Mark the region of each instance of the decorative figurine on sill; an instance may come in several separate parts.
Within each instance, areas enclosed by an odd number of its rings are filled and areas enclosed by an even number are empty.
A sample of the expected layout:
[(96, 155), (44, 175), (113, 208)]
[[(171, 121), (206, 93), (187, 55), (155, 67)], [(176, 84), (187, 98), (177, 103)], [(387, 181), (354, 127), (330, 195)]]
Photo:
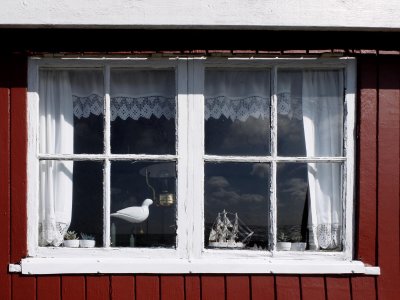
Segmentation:
[(142, 204), (141, 206), (133, 206), (122, 209), (117, 211), (117, 212), (110, 214), (111, 216), (122, 219), (129, 222), (134, 223), (140, 223), (144, 221), (148, 218), (149, 214), (149, 206), (154, 202), (150, 199), (145, 199)]

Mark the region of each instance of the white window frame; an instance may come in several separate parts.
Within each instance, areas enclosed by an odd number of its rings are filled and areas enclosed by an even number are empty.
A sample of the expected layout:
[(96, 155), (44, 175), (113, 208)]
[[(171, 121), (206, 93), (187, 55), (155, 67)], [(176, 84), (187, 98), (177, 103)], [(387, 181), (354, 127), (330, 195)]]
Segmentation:
[[(355, 142), (356, 62), (354, 58), (232, 58), (179, 57), (169, 58), (30, 58), (28, 73), (28, 257), (21, 261), (22, 274), (98, 273), (301, 273), (305, 274), (320, 273), (377, 273), (360, 262), (352, 260), (353, 254), (353, 218)], [(272, 244), (276, 245), (276, 193), (276, 162), (336, 162), (344, 164), (343, 205), (343, 251), (337, 252), (238, 250), (204, 249), (204, 161), (221, 161), (267, 162), (271, 164), (270, 234), (273, 238)], [(316, 158), (282, 157), (277, 156), (277, 112), (276, 108), (277, 74), (278, 68), (344, 69), (346, 87), (344, 119), (344, 157), (320, 157)], [(109, 248), (110, 224), (110, 160), (155, 160), (176, 161), (178, 174), (177, 195), (177, 240), (176, 249), (127, 248)], [(271, 70), (271, 156), (262, 158), (258, 156), (250, 157), (204, 155), (204, 92), (204, 80), (197, 80), (204, 77), (204, 70), (209, 67), (230, 68), (267, 68)], [(105, 248), (77, 249), (58, 247), (38, 247), (38, 238), (39, 160), (92, 160), (105, 162), (104, 174), (105, 240)], [(176, 132), (177, 155), (110, 154), (110, 92), (109, 80), (111, 67), (146, 68), (161, 69), (172, 68), (176, 70), (177, 105)], [(105, 76), (104, 154), (86, 154), (52, 155), (39, 153), (38, 136), (39, 98), (38, 90), (39, 68), (103, 68)]]

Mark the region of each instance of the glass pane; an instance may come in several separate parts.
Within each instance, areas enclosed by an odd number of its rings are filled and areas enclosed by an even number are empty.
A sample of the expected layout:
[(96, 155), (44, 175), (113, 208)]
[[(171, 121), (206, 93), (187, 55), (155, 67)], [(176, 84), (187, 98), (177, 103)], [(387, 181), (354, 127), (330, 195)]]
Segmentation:
[(234, 70), (208, 69), (205, 73), (205, 153), (219, 155), (269, 155), (270, 151), (270, 70)]
[(341, 236), (342, 226), (342, 198), (341, 194), (342, 186), (342, 165), (338, 163), (279, 163), (277, 174), (277, 230), (277, 241), (278, 239), (277, 250), (289, 250), (300, 251), (309, 250), (340, 251), (342, 246)]
[[(74, 231), (80, 240), (92, 240), (95, 242), (76, 242), (77, 246), (84, 247), (103, 246), (103, 163), (99, 162), (75, 161), (40, 161), (40, 183), (39, 244), (42, 246), (59, 246), (63, 241), (64, 234), (68, 231)], [(64, 246), (69, 246), (67, 242), (64, 241)]]
[(278, 72), (278, 155), (285, 156), (306, 156), (310, 157), (321, 156), (343, 156), (343, 128), (344, 124), (343, 113), (344, 97), (343, 74), (340, 70), (317, 71), (306, 71), (287, 70)]
[(268, 241), (268, 214), (269, 192), (270, 168), (269, 164), (263, 163), (210, 163), (206, 162), (205, 168), (205, 248), (242, 249), (254, 249), (256, 250), (267, 249)]
[(101, 70), (76, 70), (72, 71), (60, 70), (40, 70), (40, 77), (39, 93), (40, 101), (40, 152), (52, 154), (93, 153), (103, 153), (103, 98), (104, 94), (103, 87), (103, 75)]
[(175, 75), (174, 70), (111, 70), (111, 149), (113, 153), (119, 153), (136, 154), (140, 153), (151, 154), (175, 154), (175, 131), (176, 99)]
[(111, 170), (111, 242), (113, 247), (160, 247), (173, 248), (176, 244), (176, 162), (149, 161), (133, 161), (127, 162), (117, 161), (112, 163)]

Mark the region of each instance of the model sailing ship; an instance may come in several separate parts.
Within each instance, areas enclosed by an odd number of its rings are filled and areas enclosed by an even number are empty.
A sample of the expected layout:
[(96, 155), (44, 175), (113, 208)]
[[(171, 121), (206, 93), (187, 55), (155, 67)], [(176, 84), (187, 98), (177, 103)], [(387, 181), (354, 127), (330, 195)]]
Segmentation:
[[(224, 209), (223, 212), (218, 214), (216, 219), (211, 229), (209, 237), (209, 247), (216, 248), (244, 248), (246, 244), (254, 233), (254, 232), (241, 221), (240, 220), (237, 213), (233, 214), (226, 212)], [(233, 222), (228, 218), (228, 214), (235, 216)]]

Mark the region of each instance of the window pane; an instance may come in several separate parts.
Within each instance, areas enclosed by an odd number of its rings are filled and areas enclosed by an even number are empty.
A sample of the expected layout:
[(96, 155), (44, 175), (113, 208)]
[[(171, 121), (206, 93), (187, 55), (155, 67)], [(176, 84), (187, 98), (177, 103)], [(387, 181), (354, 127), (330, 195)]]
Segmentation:
[(287, 70), (278, 72), (278, 155), (285, 156), (306, 156), (310, 157), (321, 156), (343, 156), (343, 106), (344, 102), (343, 97), (344, 92), (342, 71), (335, 70), (323, 71), (302, 71)]
[[(278, 215), (277, 230), (278, 250), (295, 250), (299, 251), (310, 250), (333, 250), (337, 251), (341, 250), (342, 212), (342, 198), (341, 194), (342, 186), (342, 165), (338, 163), (279, 163), (277, 175), (277, 209)], [(280, 242), (287, 242), (291, 243), (287, 249), (285, 244), (280, 244)]]
[[(117, 247), (165, 247), (170, 248), (175, 247), (176, 243), (176, 162), (144, 161), (119, 162), (112, 162), (111, 171), (111, 238), (112, 246)], [(152, 199), (153, 202), (144, 199)]]
[[(268, 241), (268, 213), (270, 168), (269, 164), (263, 163), (216, 163), (206, 162), (205, 168), (205, 248), (257, 249), (267, 249)], [(237, 215), (238, 219), (238, 228), (235, 224)]]
[(223, 70), (219, 69), (215, 70), (208, 69), (205, 73), (205, 153), (219, 155), (269, 155), (270, 151), (270, 146), (269, 142), (270, 136), (270, 74), (269, 70)]
[(52, 154), (93, 153), (103, 153), (103, 99), (104, 95), (103, 86), (103, 76), (101, 70), (76, 70), (72, 71), (58, 70), (41, 70), (39, 91), (40, 101), (40, 152)]
[(103, 246), (103, 163), (99, 162), (73, 161), (40, 161), (40, 195), (39, 218), (39, 244), (42, 246), (59, 246), (63, 241), (63, 237), (66, 231), (75, 231), (78, 235), (79, 239), (82, 239), (81, 233), (91, 236), (95, 240), (95, 244), (98, 248)]
[(176, 99), (175, 75), (174, 70), (111, 70), (111, 149), (113, 153), (125, 153), (166, 154), (175, 154), (175, 131)]

